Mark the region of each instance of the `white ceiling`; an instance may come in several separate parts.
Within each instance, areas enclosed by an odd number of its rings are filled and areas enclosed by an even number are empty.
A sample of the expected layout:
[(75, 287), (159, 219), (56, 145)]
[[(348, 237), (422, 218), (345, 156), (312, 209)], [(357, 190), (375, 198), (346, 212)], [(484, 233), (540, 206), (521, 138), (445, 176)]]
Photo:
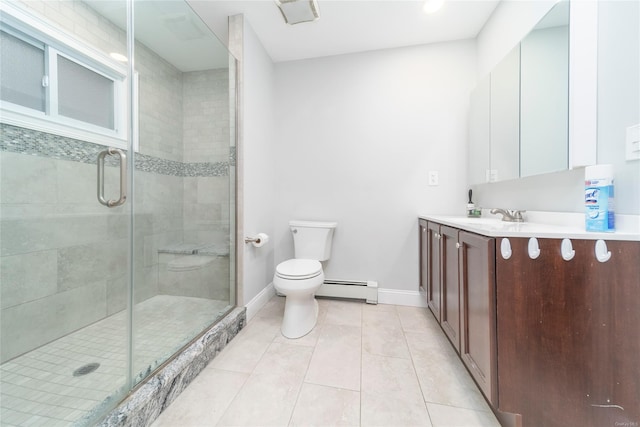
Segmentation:
[[(210, 69), (227, 68), (229, 63), (227, 50), (198, 18), (188, 5), (181, 1), (155, 0), (157, 1), (136, 1), (135, 6), (135, 38), (180, 70), (184, 72)], [(126, 32), (126, 3), (122, 1), (82, 0), (90, 7)], [(126, 55), (125, 51), (116, 53)]]
[(195, 11), (226, 45), (227, 43), (227, 17), (238, 14), (244, 15), (273, 61), (278, 62), (398, 47), (475, 38), (498, 4), (500, 0), (448, 0), (438, 12), (428, 16), (421, 10), (425, 1), (392, 0), (318, 0), (320, 17), (317, 21), (293, 25), (287, 25), (273, 0), (248, 1), (236, 0), (186, 0)]

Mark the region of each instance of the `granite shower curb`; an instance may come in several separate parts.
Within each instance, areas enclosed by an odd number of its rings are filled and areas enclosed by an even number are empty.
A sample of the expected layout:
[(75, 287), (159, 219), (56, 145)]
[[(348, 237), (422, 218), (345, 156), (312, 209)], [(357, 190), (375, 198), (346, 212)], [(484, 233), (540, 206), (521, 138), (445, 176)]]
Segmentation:
[(192, 344), (127, 398), (96, 425), (102, 427), (142, 427), (150, 425), (191, 382), (206, 366), (238, 333), (246, 325), (246, 307), (236, 307), (227, 316), (208, 330), (205, 334)]

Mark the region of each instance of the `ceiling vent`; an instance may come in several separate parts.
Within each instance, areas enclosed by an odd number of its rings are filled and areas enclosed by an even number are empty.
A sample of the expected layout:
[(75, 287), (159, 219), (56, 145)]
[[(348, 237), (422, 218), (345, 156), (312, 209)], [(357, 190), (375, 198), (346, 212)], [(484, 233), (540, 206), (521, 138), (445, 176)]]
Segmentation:
[(305, 22), (309, 22), (317, 20), (319, 17), (319, 10), (316, 0), (274, 0), (281, 12), (286, 23), (292, 25)]

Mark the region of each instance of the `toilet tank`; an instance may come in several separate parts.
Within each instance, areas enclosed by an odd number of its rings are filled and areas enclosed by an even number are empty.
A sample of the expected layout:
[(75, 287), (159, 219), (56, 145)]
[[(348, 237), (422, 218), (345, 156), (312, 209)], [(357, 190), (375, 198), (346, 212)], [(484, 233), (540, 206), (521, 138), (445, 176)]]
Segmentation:
[(294, 240), (295, 259), (310, 259), (320, 261), (324, 261), (330, 258), (331, 249), (333, 234), (337, 224), (336, 222), (320, 222), (291, 220), (289, 224)]

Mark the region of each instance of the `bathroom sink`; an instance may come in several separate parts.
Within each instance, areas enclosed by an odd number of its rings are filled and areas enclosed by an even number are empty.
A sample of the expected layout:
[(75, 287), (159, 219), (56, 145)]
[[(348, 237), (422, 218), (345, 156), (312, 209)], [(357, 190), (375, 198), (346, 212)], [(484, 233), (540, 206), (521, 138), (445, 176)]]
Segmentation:
[(494, 218), (482, 217), (477, 218), (469, 217), (450, 217), (449, 220), (453, 222), (468, 225), (498, 225), (502, 222), (499, 217)]

